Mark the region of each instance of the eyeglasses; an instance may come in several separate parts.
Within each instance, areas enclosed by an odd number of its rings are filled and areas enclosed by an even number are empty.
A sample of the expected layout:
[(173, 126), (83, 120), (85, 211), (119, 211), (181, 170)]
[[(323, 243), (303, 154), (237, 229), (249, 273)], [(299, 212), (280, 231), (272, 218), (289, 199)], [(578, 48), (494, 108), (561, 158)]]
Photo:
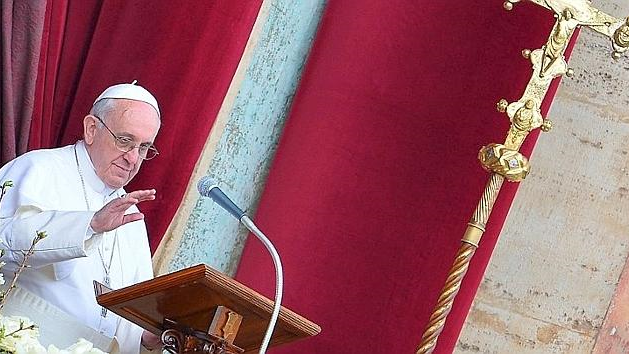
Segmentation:
[(117, 136), (104, 122), (101, 118), (92, 114), (96, 119), (98, 119), (114, 138), (116, 147), (119, 151), (127, 153), (136, 148), (138, 148), (139, 157), (145, 160), (149, 160), (155, 158), (159, 153), (152, 143), (146, 143), (136, 144), (132, 138), (124, 136)]

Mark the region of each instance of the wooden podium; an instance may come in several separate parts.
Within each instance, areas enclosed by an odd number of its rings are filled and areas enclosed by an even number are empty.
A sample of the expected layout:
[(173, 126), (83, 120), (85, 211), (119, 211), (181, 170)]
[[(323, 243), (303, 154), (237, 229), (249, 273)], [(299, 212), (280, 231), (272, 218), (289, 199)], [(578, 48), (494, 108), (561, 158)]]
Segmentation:
[[(95, 282), (98, 304), (161, 337), (164, 345), (164, 349), (172, 353), (254, 353), (260, 347), (272, 313), (274, 302), (227, 276), (205, 265), (201, 264), (117, 290), (110, 290)], [(276, 326), (269, 346), (278, 345), (318, 334), (321, 330), (318, 325), (282, 306)]]

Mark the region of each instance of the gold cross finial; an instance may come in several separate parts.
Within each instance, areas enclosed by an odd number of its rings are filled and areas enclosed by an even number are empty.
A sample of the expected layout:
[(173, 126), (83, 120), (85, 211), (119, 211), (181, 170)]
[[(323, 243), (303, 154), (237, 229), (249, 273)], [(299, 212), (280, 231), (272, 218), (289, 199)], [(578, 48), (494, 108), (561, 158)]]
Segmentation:
[[(612, 42), (613, 51), (611, 56), (615, 59), (619, 59), (624, 52), (629, 48), (629, 17), (625, 18), (616, 18), (592, 6), (590, 0), (527, 0), (554, 12), (556, 16), (561, 16), (567, 12), (569, 12), (578, 25), (590, 28), (608, 37)], [(505, 9), (512, 10), (515, 4), (522, 0), (507, 0), (503, 5)]]
[[(531, 61), (533, 68), (533, 74), (521, 99), (515, 102), (509, 103), (504, 99), (499, 102), (499, 110), (506, 112), (512, 123), (504, 146), (517, 151), (530, 131), (537, 128), (543, 128), (543, 132), (549, 130), (550, 124), (543, 119), (540, 109), (541, 105), (553, 78), (563, 75), (571, 76), (573, 72), (566, 62), (564, 55), (571, 38), (578, 27), (587, 27), (610, 38), (612, 45), (612, 57), (618, 60), (629, 47), (629, 18), (616, 18), (592, 6), (590, 0), (527, 0), (553, 12), (557, 20), (546, 43), (542, 48), (532, 51), (526, 48), (523, 52), (523, 56)], [(512, 10), (515, 4), (523, 0), (507, 0), (503, 5), (505, 9)]]

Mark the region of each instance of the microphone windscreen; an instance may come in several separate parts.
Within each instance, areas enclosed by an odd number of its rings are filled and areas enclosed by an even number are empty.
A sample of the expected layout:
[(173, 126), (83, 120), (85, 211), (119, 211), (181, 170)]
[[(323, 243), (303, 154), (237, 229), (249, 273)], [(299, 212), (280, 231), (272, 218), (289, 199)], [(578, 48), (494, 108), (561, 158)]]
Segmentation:
[(216, 182), (209, 176), (206, 176), (201, 178), (197, 185), (198, 191), (202, 196), (211, 198), (215, 202), (221, 207), (227, 211), (237, 219), (240, 220), (245, 213), (228, 197), (223, 192), (218, 186)]
[(199, 181), (197, 185), (198, 192), (203, 196), (208, 197), (210, 197), (210, 192), (213, 188), (217, 188), (218, 186), (216, 182), (209, 176), (203, 176)]

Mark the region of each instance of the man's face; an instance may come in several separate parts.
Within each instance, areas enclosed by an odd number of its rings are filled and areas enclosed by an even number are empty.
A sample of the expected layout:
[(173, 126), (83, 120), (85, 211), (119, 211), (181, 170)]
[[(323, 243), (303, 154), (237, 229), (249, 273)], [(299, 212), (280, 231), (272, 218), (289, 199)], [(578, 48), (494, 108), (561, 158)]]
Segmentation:
[[(84, 120), (84, 136), (87, 149), (97, 174), (105, 184), (113, 188), (120, 188), (128, 184), (139, 170), (143, 160), (139, 155), (138, 147), (128, 152), (121, 151), (116, 147), (114, 138), (108, 130), (100, 124), (95, 116), (87, 115)], [(107, 117), (100, 117), (116, 136), (122, 136), (130, 138), (134, 141), (136, 146), (145, 143), (153, 143), (160, 126), (159, 118), (154, 108), (148, 104), (140, 101), (118, 99), (114, 110), (110, 111)]]

